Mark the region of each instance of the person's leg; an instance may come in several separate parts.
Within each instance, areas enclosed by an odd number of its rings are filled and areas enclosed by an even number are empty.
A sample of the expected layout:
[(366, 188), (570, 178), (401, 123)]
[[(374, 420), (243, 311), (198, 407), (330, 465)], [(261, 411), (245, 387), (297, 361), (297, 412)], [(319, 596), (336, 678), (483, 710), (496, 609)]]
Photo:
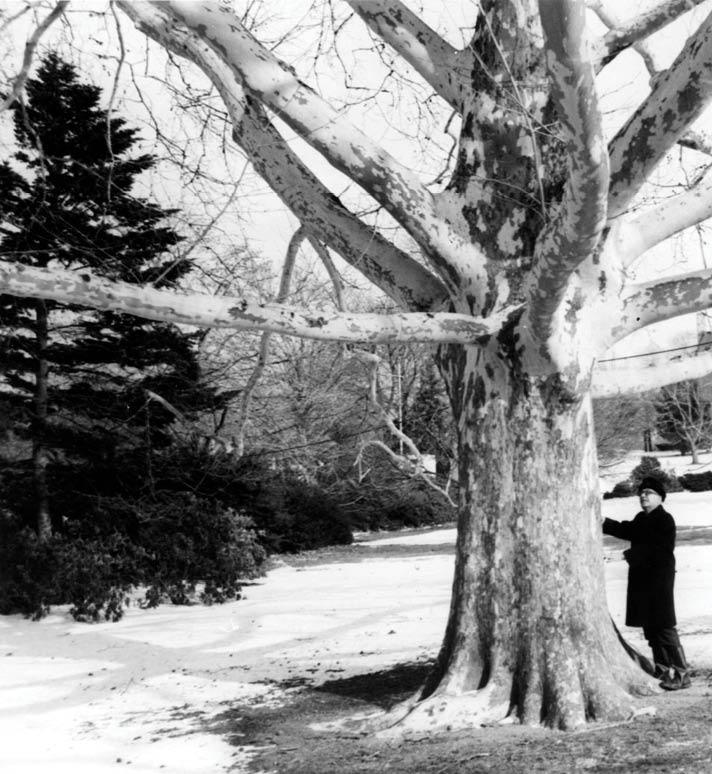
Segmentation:
[(659, 686), (666, 690), (677, 690), (689, 687), (691, 683), (689, 668), (676, 628), (672, 627), (656, 631), (656, 639), (659, 645), (665, 652), (667, 656), (666, 661), (672, 669), (672, 675), (663, 678)]
[(648, 674), (659, 679), (662, 675), (658, 673), (657, 666), (648, 658), (641, 653), (635, 648), (623, 637), (612, 619), (611, 623), (616, 633), (620, 643), (630, 658), (634, 661)]
[(669, 677), (672, 664), (671, 657), (668, 652), (663, 643), (667, 641), (664, 636), (661, 639), (660, 632), (665, 630), (654, 629), (650, 627), (643, 627), (643, 633), (652, 651), (655, 670), (653, 676), (659, 679)]

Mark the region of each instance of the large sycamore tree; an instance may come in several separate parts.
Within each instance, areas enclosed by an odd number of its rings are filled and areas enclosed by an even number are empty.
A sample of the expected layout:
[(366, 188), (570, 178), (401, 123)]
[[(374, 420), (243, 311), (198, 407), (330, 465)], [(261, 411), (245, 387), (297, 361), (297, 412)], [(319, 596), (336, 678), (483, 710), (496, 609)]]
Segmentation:
[[(384, 721), (403, 729), (453, 728), (506, 719), (563, 728), (627, 716), (653, 684), (625, 652), (611, 623), (605, 597), (592, 397), (653, 388), (712, 370), (711, 354), (694, 350), (677, 360), (615, 361), (596, 367), (609, 348), (639, 328), (712, 306), (712, 269), (638, 283), (629, 267), (655, 246), (712, 216), (712, 175), (699, 175), (679, 194), (647, 207), (641, 194), (651, 175), (679, 142), (704, 148), (690, 129), (712, 98), (712, 15), (702, 21), (612, 139), (604, 136), (596, 76), (621, 52), (663, 28), (695, 3), (669, 0), (621, 26), (599, 7), (607, 33), (580, 0), (486, 0), (472, 5), (471, 40), (458, 51), (400, 0), (343, 0), (373, 33), (404, 59), (461, 119), (456, 159), (449, 182), (435, 194), (416, 173), (355, 126), (242, 24), (240, 17), (224, 4), (201, 2), (122, 2), (115, 3), (143, 32), (174, 55), (191, 61), (211, 79), (229, 114), (233, 139), (315, 242), (347, 262), (401, 307), (392, 315), (329, 313), (112, 283), (83, 271), (40, 270), (4, 261), (0, 268), (1, 292), (78, 303), (172, 322), (265, 331), (346, 342), (429, 342), (436, 345), (456, 424), (460, 488), (456, 562), (449, 619), (435, 669), (421, 691)], [(404, 250), (344, 205), (285, 138), (286, 126), (389, 213), (417, 248)]]

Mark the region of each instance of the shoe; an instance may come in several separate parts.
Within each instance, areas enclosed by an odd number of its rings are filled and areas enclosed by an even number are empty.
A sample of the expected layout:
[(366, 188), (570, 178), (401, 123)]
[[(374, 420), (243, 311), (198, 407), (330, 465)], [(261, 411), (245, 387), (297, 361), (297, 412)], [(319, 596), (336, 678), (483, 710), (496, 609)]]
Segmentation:
[(689, 688), (691, 685), (691, 679), (687, 671), (682, 672), (674, 668), (673, 676), (669, 676), (663, 679), (659, 684), (664, 690), (673, 691)]
[(659, 685), (665, 690), (672, 691), (688, 688), (691, 686), (691, 679), (689, 673), (689, 668), (681, 644), (676, 647), (669, 649), (672, 675), (669, 675), (662, 680)]

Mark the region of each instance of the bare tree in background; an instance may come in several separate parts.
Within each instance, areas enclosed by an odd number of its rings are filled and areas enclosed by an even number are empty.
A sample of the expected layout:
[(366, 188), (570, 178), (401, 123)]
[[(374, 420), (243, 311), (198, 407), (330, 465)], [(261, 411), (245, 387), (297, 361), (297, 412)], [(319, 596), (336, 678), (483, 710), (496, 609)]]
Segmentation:
[(646, 446), (646, 437), (649, 444), (653, 443), (650, 437), (654, 426), (653, 416), (654, 412), (649, 396), (633, 394), (600, 399), (593, 402), (595, 432), (599, 465), (603, 467), (620, 462), (622, 457), (632, 450), (641, 449), (646, 452), (652, 451), (652, 446)]
[[(347, 342), (424, 341), (440, 345), (439, 360), (457, 425), (460, 499), (456, 564), (449, 621), (435, 669), (420, 693), (381, 720), (397, 729), (448, 729), (509, 718), (567, 729), (592, 720), (625, 718), (652, 684), (620, 647), (605, 602), (596, 453), (590, 398), (651, 389), (712, 371), (712, 352), (660, 353), (641, 360), (595, 363), (611, 346), (640, 328), (712, 306), (712, 270), (676, 273), (651, 282), (636, 282), (632, 267), (654, 247), (712, 216), (712, 175), (707, 168), (665, 201), (645, 206), (645, 185), (679, 142), (705, 153), (711, 144), (691, 129), (712, 98), (712, 16), (701, 16), (673, 63), (660, 73), (613, 137), (605, 138), (596, 81), (603, 68), (695, 4), (669, 0), (624, 23), (608, 18), (612, 29), (596, 40), (585, 3), (571, 0), (485, 0), (472, 8), (471, 39), (460, 49), (453, 47), (399, 0), (345, 0), (350, 9), (458, 115), (460, 130), (452, 174), (433, 187), (358, 127), (249, 31), (227, 6), (203, 2), (116, 2), (141, 31), (177, 56), (190, 60), (209, 77), (229, 112), (233, 140), (312, 237), (356, 269), (402, 308), (398, 314), (324, 312), (193, 294), (171, 295), (148, 286), (140, 289), (56, 269), (32, 271), (5, 261), (0, 267), (2, 291), (114, 309), (156, 319)], [(312, 152), (366, 192), (408, 235), (412, 249), (404, 249), (357, 215), (324, 184)], [(286, 141), (285, 130), (311, 145), (312, 155), (300, 157), (300, 145)]]
[(655, 424), (659, 434), (665, 442), (679, 449), (682, 454), (690, 454), (693, 465), (700, 463), (699, 452), (704, 449), (708, 449), (712, 440), (712, 403), (709, 397), (709, 389), (704, 390), (699, 380), (686, 380), (663, 388), (653, 402), (656, 418)]

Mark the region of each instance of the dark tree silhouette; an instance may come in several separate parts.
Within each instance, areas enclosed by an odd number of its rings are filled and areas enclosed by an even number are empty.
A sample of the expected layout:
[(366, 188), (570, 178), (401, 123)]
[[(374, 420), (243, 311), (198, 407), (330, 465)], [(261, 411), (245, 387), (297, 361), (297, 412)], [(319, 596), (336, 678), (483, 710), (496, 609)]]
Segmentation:
[[(43, 59), (35, 77), (27, 82), (25, 101), (13, 103), (16, 151), (0, 164), (0, 255), (18, 267), (74, 269), (133, 284), (172, 288), (190, 268), (190, 263), (176, 260), (170, 252), (182, 239), (168, 221), (174, 213), (132, 193), (138, 177), (154, 165), (152, 156), (136, 152), (141, 145), (136, 131), (100, 106), (101, 89), (81, 81), (74, 67), (52, 52)], [(68, 459), (90, 461), (109, 460), (118, 444), (139, 432), (143, 442), (164, 443), (166, 426), (176, 418), (170, 408), (184, 409), (201, 404), (200, 376), (192, 339), (170, 323), (148, 322), (129, 315), (93, 311), (78, 305), (62, 306), (49, 301), (0, 295), (1, 368), (7, 407), (12, 413), (16, 430), (31, 443), (37, 531), (44, 538), (52, 531), (48, 466)]]

